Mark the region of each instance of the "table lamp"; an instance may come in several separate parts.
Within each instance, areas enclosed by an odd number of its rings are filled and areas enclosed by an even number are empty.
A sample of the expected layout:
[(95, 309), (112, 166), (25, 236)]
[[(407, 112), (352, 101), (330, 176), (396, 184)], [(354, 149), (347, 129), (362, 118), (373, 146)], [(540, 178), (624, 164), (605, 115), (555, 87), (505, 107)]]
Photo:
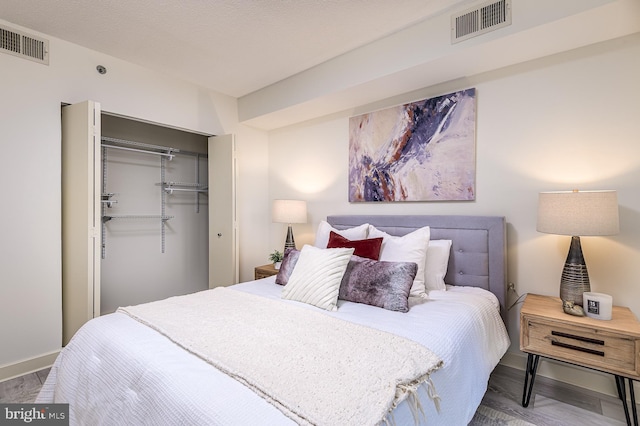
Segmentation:
[(284, 248), (295, 248), (295, 243), (291, 224), (296, 223), (307, 223), (307, 206), (305, 201), (295, 200), (285, 200), (279, 199), (273, 201), (272, 210), (272, 221), (278, 223), (284, 223), (288, 224), (288, 229)]
[(583, 305), (583, 293), (591, 291), (587, 268), (581, 247), (580, 236), (600, 236), (617, 234), (619, 230), (619, 224), (617, 192), (612, 190), (594, 191), (574, 191), (541, 192), (539, 196), (537, 222), (537, 231), (547, 233), (571, 236), (571, 243), (560, 281), (560, 297), (563, 302), (572, 302), (576, 305)]

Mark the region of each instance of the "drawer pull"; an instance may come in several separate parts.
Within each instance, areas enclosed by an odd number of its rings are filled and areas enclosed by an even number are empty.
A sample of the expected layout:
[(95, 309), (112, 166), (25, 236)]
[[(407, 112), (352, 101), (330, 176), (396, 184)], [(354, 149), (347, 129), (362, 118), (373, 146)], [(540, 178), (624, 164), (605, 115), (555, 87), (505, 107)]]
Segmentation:
[(568, 344), (561, 342), (555, 341), (551, 341), (552, 346), (559, 346), (565, 348), (579, 351), (587, 353), (604, 357), (605, 353), (603, 351), (599, 351), (591, 349)]
[(605, 343), (603, 340), (599, 340), (580, 336), (570, 334), (556, 331), (552, 331), (551, 334), (555, 336), (557, 336), (578, 340), (584, 342), (591, 343), (599, 345), (604, 345)]

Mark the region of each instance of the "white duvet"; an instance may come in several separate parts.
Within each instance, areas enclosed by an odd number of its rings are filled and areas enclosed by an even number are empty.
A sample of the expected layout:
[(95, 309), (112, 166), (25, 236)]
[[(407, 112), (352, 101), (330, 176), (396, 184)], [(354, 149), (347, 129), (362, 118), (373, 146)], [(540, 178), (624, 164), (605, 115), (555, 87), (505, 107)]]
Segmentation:
[[(249, 389), (196, 356), (187, 352), (157, 332), (121, 313), (115, 313), (92, 320), (81, 329), (59, 355), (38, 398), (37, 403), (69, 402), (71, 424), (90, 425), (108, 424), (165, 425), (286, 425), (294, 423), (277, 409)], [(326, 312), (312, 306), (282, 299), (282, 303), (292, 303), (350, 321), (396, 334), (423, 344), (444, 361), (444, 366), (431, 375), (440, 400), (440, 414), (422, 386), (418, 391), (425, 416), (421, 418), (425, 425), (466, 425), (470, 421), (486, 390), (489, 375), (509, 346), (509, 339), (499, 314), (497, 299), (490, 293), (476, 288), (450, 287), (448, 291), (431, 291), (429, 299), (416, 300), (408, 313), (400, 313), (366, 305), (340, 301), (336, 312)], [(237, 285), (231, 288), (279, 300), (282, 287), (274, 284), (275, 276)], [(408, 401), (404, 401), (394, 410), (393, 419), (397, 425), (415, 424)], [(258, 348), (254, 353), (246, 353), (247, 357), (260, 357)], [(202, 323), (184, 326), (203, 327)]]

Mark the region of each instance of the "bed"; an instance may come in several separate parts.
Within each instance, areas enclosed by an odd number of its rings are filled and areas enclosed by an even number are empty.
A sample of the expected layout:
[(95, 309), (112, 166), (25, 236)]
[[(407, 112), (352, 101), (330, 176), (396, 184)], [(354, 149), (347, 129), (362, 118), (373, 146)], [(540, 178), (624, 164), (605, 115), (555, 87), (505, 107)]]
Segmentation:
[[(503, 217), (474, 216), (382, 216), (344, 215), (327, 217), (326, 226), (341, 234), (364, 224), (379, 233), (406, 238), (427, 227), (430, 240), (451, 240), (443, 289), (429, 291), (427, 297), (408, 297), (407, 313), (341, 299), (332, 311), (282, 297), (284, 287), (276, 283), (276, 276), (153, 303), (129, 308), (90, 321), (81, 328), (57, 358), (36, 402), (41, 403), (70, 403), (70, 424), (191, 424), (195, 425), (392, 424), (466, 425), (471, 420), (486, 390), (489, 376), (510, 344), (503, 320), (505, 313), (505, 221)], [(358, 369), (368, 372), (367, 376), (384, 377), (386, 366), (368, 363), (387, 351), (394, 371), (418, 369), (419, 381), (407, 381), (394, 385), (395, 400), (372, 405), (358, 385)], [(308, 358), (324, 358), (311, 352), (314, 347), (337, 354), (331, 365), (307, 366)], [(333, 365), (355, 356), (359, 358), (332, 377)], [(237, 323), (238, 331), (230, 327), (226, 334), (213, 334), (200, 343), (201, 335), (227, 328), (229, 322)], [(228, 358), (212, 360), (207, 350), (229, 352)], [(176, 340), (170, 327), (185, 329), (186, 337)], [(146, 310), (159, 314), (157, 324), (147, 320)], [(286, 342), (290, 329), (298, 328), (299, 337)], [(261, 368), (255, 375), (245, 375), (244, 369)], [(205, 316), (191, 316), (200, 304)], [(269, 395), (271, 382), (275, 383), (276, 396)], [(362, 351), (350, 354), (349, 344)], [(175, 324), (180, 314), (189, 319)], [(298, 276), (303, 261), (293, 269)], [(428, 358), (433, 367), (422, 369)], [(383, 416), (374, 413), (386, 406)], [(340, 333), (350, 336), (342, 343)], [(320, 342), (320, 334), (331, 341)], [(220, 320), (224, 327), (211, 326)]]

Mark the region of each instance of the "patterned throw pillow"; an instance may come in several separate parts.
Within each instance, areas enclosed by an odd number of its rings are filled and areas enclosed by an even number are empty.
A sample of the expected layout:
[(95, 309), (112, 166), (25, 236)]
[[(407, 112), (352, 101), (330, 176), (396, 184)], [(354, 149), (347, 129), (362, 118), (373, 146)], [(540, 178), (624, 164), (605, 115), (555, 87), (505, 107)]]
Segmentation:
[(409, 311), (408, 302), (409, 293), (418, 269), (417, 264), (412, 262), (395, 262), (377, 261), (353, 255), (349, 263), (340, 286), (339, 299), (371, 305), (394, 311), (405, 312)]
[(279, 270), (274, 283), (281, 285), (286, 285), (288, 281), (290, 276), (294, 269), (300, 255), (300, 251), (296, 249), (292, 248), (287, 248), (285, 251), (282, 263)]

